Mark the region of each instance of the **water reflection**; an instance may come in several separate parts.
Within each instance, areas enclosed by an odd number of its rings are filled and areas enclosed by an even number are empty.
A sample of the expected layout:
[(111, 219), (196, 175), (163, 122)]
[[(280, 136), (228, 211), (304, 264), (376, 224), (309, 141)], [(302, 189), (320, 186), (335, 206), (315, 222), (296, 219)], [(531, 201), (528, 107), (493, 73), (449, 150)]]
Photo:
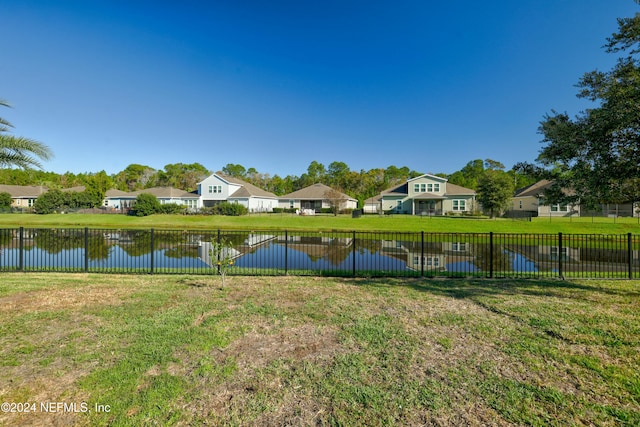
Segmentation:
[(486, 238), (473, 241), (430, 241), (422, 243), (419, 235), (411, 235), (407, 238), (394, 240), (354, 238), (353, 233), (307, 233), (275, 234), (244, 232), (194, 232), (135, 230), (86, 231), (81, 229), (75, 230), (24, 229), (21, 253), (19, 236), (16, 230), (0, 230), (0, 269), (14, 269), (21, 265), (26, 269), (44, 268), (67, 269), (147, 269), (154, 268), (202, 270), (210, 269), (212, 263), (208, 256), (211, 241), (227, 241), (233, 248), (236, 267), (240, 269), (254, 269), (257, 275), (262, 268), (289, 271), (300, 270), (312, 272), (332, 271), (345, 272), (380, 272), (410, 274), (481, 274), (490, 271), (524, 273), (553, 272), (561, 268), (566, 272), (624, 272), (628, 270), (630, 260), (634, 271), (638, 270), (638, 250), (631, 251), (631, 261), (627, 248), (581, 246), (574, 244), (561, 247), (543, 244), (489, 244)]

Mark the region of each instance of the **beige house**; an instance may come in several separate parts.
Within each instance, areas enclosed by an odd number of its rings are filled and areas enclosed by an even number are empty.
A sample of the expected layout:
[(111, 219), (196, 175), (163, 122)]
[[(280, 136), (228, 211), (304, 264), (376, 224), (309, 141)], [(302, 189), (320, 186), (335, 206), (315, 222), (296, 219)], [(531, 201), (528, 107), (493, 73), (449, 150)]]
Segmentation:
[(547, 180), (541, 180), (516, 192), (512, 200), (512, 211), (515, 213), (529, 214), (533, 216), (541, 216), (545, 217), (554, 216), (580, 216), (580, 206), (569, 204), (553, 204), (549, 205), (544, 203), (544, 191), (552, 186), (554, 182)]
[(318, 183), (279, 197), (279, 207), (287, 209), (296, 209), (305, 210), (310, 209), (318, 212), (322, 209), (331, 208), (333, 202), (329, 199), (335, 195), (340, 202), (341, 209), (357, 209), (357, 200), (348, 195), (338, 191), (324, 184)]
[(0, 185), (0, 193), (7, 193), (11, 195), (12, 202), (10, 207), (21, 209), (28, 209), (32, 207), (37, 197), (48, 191), (48, 188), (43, 186), (31, 186), (9, 185)]
[(448, 183), (448, 179), (429, 174), (425, 174), (411, 179), (402, 184), (384, 191), (378, 196), (366, 200), (364, 208), (366, 213), (386, 212), (400, 214), (423, 215), (444, 215), (453, 213), (458, 214), (467, 213), (477, 210), (476, 194), (474, 190)]

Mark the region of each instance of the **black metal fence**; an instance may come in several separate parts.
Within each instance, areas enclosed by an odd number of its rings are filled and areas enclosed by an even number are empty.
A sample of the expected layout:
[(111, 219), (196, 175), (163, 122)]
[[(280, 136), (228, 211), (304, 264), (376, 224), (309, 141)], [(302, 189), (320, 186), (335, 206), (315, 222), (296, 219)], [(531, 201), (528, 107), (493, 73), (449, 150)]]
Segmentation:
[(217, 230), (209, 231), (88, 229), (53, 229), (19, 228), (15, 229), (0, 229), (0, 271), (43, 271), (66, 272), (215, 274), (218, 270), (219, 248), (224, 248), (224, 256), (231, 260), (228, 274), (243, 275), (301, 275), (417, 277), (449, 276), (454, 277), (525, 277), (640, 278), (640, 236), (629, 234), (611, 235), (464, 233), (424, 233), (335, 231), (331, 232), (265, 231), (241, 231)]

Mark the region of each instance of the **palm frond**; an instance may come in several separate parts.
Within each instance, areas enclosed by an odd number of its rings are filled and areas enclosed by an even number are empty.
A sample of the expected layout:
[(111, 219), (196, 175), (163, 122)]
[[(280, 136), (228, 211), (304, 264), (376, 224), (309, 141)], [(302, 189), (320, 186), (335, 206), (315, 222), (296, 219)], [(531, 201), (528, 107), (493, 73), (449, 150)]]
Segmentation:
[(37, 141), (27, 138), (0, 134), (0, 165), (5, 166), (17, 166), (22, 168), (35, 167), (42, 169), (42, 165), (38, 159), (44, 160), (48, 160), (54, 156), (49, 147)]

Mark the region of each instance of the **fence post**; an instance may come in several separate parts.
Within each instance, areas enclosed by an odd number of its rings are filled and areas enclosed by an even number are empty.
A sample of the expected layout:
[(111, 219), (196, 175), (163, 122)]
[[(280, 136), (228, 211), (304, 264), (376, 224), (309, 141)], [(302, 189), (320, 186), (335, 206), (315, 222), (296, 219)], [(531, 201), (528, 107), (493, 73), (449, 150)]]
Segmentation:
[(288, 275), (288, 232), (289, 231), (285, 230), (285, 242), (284, 265), (284, 274), (287, 275)]
[(20, 227), (19, 230), (19, 270), (22, 271), (24, 270), (24, 227)]
[(354, 278), (356, 275), (356, 230), (352, 231), (352, 244), (353, 248), (352, 255), (353, 260), (352, 265), (352, 274)]
[(631, 279), (633, 278), (633, 258), (632, 233), (628, 233), (627, 236), (627, 244), (628, 266), (628, 278)]
[(559, 277), (564, 280), (563, 273), (562, 255), (563, 249), (563, 245), (562, 232), (558, 232), (558, 267)]
[(490, 239), (489, 256), (489, 278), (493, 278), (493, 241), (494, 233), (490, 231), (489, 235)]
[(424, 231), (421, 231), (421, 256), (420, 260), (421, 268), (421, 277), (424, 277), (424, 265), (425, 261), (424, 248)]
[(150, 231), (151, 232), (150, 239), (150, 250), (151, 248), (150, 257), (150, 274), (154, 274), (154, 249), (155, 245), (154, 238), (154, 230), (152, 227)]
[(89, 242), (88, 227), (85, 227), (84, 232), (84, 244), (85, 248), (84, 257), (84, 268), (85, 272), (88, 272), (89, 266)]

